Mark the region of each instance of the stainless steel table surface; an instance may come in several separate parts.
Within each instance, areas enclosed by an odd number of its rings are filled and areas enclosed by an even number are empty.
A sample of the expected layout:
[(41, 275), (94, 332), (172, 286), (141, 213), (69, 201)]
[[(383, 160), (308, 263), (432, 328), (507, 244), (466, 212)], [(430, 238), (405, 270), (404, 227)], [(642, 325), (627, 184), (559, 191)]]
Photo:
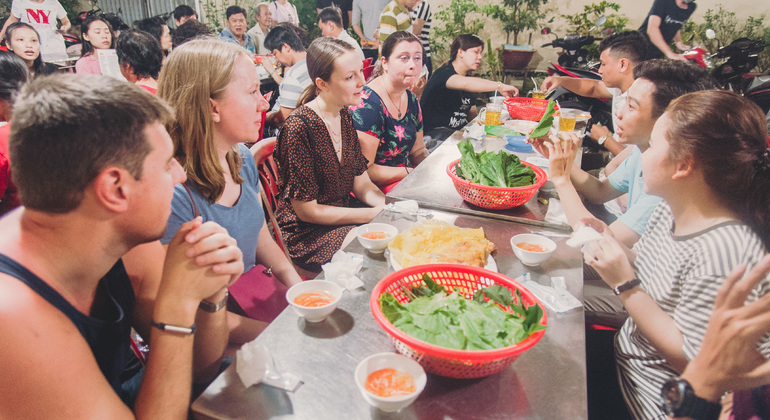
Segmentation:
[[(463, 200), (455, 188), (451, 179), (446, 172), (447, 165), (461, 156), (457, 144), (463, 141), (460, 130), (448, 138), (395, 187), (386, 196), (389, 202), (399, 200), (415, 200), (422, 206), (442, 210), (524, 223), (559, 229), (570, 230), (569, 226), (565, 224), (548, 222), (544, 220), (549, 206), (537, 200), (539, 196), (546, 199), (553, 196), (544, 192), (542, 187), (540, 193), (523, 205), (505, 210), (490, 210), (478, 207)], [(483, 150), (494, 151), (503, 150), (507, 143), (503, 138), (490, 136), (486, 136), (482, 143), (474, 141), (474, 146), (477, 151)], [(515, 153), (523, 160), (530, 156), (536, 156), (536, 153)]]
[[(370, 407), (354, 384), (353, 373), (358, 362), (374, 353), (395, 351), (386, 334), (372, 317), (369, 302), (370, 293), (379, 280), (392, 270), (383, 254), (370, 254), (356, 240), (344, 250), (364, 255), (364, 263), (359, 275), (366, 286), (345, 294), (335, 312), (326, 321), (316, 324), (306, 323), (289, 308), (282, 312), (257, 339), (271, 351), (278, 370), (301, 375), (303, 383), (294, 393), (263, 385), (245, 388), (237, 375), (234, 364), (221, 374), (191, 406), (196, 419), (257, 419), (280, 418), (303, 419), (547, 419), (586, 419), (587, 412), (584, 316), (582, 307), (563, 314), (548, 312), (548, 328), (542, 340), (502, 372), (481, 379), (453, 379), (429, 374), (427, 387), (412, 405), (398, 413), (389, 414)], [(500, 272), (512, 278), (529, 271), (534, 281), (550, 285), (550, 276), (564, 276), (570, 293), (582, 299), (582, 258), (579, 252), (566, 246), (561, 232), (515, 223), (431, 210), (432, 217), (463, 227), (483, 227), (487, 236), (498, 247), (494, 257)], [(558, 245), (555, 254), (539, 267), (527, 268), (513, 255), (509, 240), (511, 236), (532, 230), (551, 234)], [(374, 220), (393, 224), (401, 231), (408, 229), (415, 217), (384, 211)]]

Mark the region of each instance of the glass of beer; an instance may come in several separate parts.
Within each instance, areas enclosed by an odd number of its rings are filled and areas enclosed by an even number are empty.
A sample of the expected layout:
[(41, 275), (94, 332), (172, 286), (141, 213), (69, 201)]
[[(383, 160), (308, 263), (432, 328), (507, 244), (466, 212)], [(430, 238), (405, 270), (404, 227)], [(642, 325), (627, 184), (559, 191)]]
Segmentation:
[(559, 131), (567, 131), (572, 132), (575, 128), (577, 114), (575, 111), (569, 110), (561, 110), (559, 117)]
[(545, 99), (547, 93), (536, 88), (530, 91), (530, 95), (532, 98), (539, 99)]
[(502, 110), (501, 106), (491, 102), (486, 104), (485, 113), (485, 125), (500, 125), (501, 114)]

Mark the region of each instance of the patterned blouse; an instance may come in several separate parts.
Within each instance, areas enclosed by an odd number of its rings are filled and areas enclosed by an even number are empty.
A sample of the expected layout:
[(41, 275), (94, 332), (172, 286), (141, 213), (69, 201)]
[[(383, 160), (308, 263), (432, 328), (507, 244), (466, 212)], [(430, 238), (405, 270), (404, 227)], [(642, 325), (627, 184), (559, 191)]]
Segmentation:
[(417, 99), (412, 92), (407, 91), (408, 99), (406, 114), (400, 120), (390, 113), (383, 101), (377, 93), (366, 85), (363, 89), (363, 100), (361, 105), (349, 107), (352, 115), (355, 128), (360, 131), (365, 132), (381, 140), (373, 163), (385, 166), (398, 167), (409, 166), (409, 155), (415, 142), (417, 134), (423, 131), (422, 113)]

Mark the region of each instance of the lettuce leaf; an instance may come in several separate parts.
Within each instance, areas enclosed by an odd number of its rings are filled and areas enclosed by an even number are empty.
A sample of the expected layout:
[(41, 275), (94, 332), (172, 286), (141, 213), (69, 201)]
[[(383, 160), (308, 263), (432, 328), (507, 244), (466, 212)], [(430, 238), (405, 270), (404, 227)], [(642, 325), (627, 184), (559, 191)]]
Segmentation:
[(533, 131), (529, 134), (528, 138), (538, 138), (543, 136), (547, 134), (553, 124), (553, 115), (555, 111), (555, 101), (549, 99), (548, 105), (544, 114), (540, 121)]
[(469, 140), (457, 144), (462, 156), (456, 168), (457, 175), (474, 183), (487, 186), (506, 187), (513, 187), (531, 185), (536, 181), (536, 175), (531, 168), (523, 164), (516, 155), (502, 151), (495, 152), (483, 151), (476, 154)]
[[(509, 289), (498, 285), (490, 286), (476, 292), (472, 299), (466, 299), (458, 292), (447, 292), (445, 288), (426, 275), (422, 278), (426, 283), (425, 290), (444, 289), (429, 295), (417, 297), (405, 304), (401, 304), (389, 293), (382, 294), (379, 300), (382, 312), (391, 323), (405, 333), (422, 341), (448, 348), (467, 350), (485, 350), (505, 347), (524, 340), (532, 333), (547, 328), (540, 323), (544, 313), (538, 304), (525, 307), (518, 302), (522, 302), (519, 292), (515, 299)], [(507, 312), (500, 308), (507, 308), (513, 312)]]

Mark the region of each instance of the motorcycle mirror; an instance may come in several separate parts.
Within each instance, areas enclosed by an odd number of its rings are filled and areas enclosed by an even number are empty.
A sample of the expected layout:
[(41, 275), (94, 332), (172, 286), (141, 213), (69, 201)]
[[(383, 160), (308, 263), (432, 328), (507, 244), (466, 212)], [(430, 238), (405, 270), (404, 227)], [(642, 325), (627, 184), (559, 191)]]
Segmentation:
[(547, 35), (551, 33), (551, 29), (549, 27), (546, 27), (542, 28), (541, 31), (540, 31), (542, 35)]
[(709, 28), (710, 29), (707, 29), (705, 34), (708, 39), (714, 39), (716, 38), (716, 34), (714, 30)]
[(599, 27), (605, 24), (607, 20), (606, 16), (602, 16), (596, 20), (594, 27)]

